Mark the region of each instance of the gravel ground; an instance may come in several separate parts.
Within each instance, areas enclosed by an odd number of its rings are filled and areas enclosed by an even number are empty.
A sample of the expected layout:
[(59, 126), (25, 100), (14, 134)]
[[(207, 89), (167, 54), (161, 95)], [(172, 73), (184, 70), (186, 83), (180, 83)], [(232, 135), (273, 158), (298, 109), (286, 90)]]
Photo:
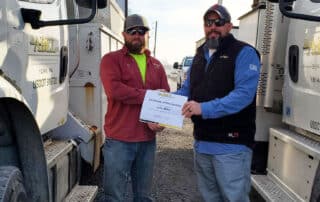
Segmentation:
[(183, 130), (181, 131), (170, 129), (166, 129), (157, 135), (157, 154), (154, 178), (153, 194), (156, 201), (161, 202), (198, 202), (202, 201), (196, 185), (196, 178), (193, 169), (193, 153), (192, 146), (193, 142), (192, 131), (192, 124), (190, 119), (186, 119), (184, 125)]
[[(193, 153), (192, 146), (193, 142), (192, 131), (192, 124), (190, 119), (186, 119), (184, 123), (183, 130), (166, 129), (157, 135), (157, 151), (154, 174), (154, 183), (152, 189), (152, 195), (156, 202), (201, 202), (203, 201), (197, 189), (195, 174), (193, 170)], [(99, 186), (98, 194), (95, 201), (98, 202), (102, 201), (103, 194), (102, 179), (102, 170), (100, 167), (95, 175), (86, 180), (85, 184), (93, 184)], [(253, 189), (251, 196), (251, 201), (256, 202), (262, 202), (265, 201), (261, 199)], [(132, 201), (130, 192), (131, 192), (129, 187), (127, 200), (128, 202)]]

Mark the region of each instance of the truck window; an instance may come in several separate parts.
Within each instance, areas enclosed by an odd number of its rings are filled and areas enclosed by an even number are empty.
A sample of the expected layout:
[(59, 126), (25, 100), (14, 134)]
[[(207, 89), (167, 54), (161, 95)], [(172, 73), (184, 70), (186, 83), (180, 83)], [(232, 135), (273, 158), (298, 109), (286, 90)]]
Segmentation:
[(56, 0), (18, 0), (21, 1), (32, 3), (49, 4), (50, 4), (54, 2)]
[(67, 11), (68, 19), (74, 19), (78, 16), (77, 15), (78, 10), (74, 7), (76, 6), (73, 0), (69, 0), (65, 3), (67, 3)]
[(191, 66), (192, 64), (192, 62), (193, 58), (187, 58), (184, 63), (184, 66)]
[(126, 8), (125, 10), (126, 0), (116, 0), (116, 1), (123, 12), (125, 13), (125, 12)]

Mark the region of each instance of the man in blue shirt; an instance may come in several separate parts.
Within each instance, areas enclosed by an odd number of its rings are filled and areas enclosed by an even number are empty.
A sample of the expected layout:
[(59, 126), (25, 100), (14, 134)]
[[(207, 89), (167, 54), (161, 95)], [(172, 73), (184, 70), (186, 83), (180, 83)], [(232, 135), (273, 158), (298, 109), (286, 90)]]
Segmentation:
[(209, 8), (204, 15), (204, 28), (206, 41), (202, 46), (198, 48), (191, 67), (189, 70), (187, 79), (179, 90), (174, 93), (189, 96), (189, 101), (185, 103), (182, 109), (182, 114), (186, 117), (191, 118), (194, 124), (194, 135), (195, 139), (194, 148), (194, 155), (195, 169), (197, 176), (199, 189), (206, 202), (231, 201), (239, 201), (244, 202), (249, 201), (250, 183), (250, 169), (252, 156), (252, 152), (251, 148), (253, 144), (255, 131), (255, 99), (260, 69), (259, 53), (251, 46), (243, 42), (236, 40), (230, 32), (232, 28), (231, 18), (229, 13), (226, 8), (217, 4)]

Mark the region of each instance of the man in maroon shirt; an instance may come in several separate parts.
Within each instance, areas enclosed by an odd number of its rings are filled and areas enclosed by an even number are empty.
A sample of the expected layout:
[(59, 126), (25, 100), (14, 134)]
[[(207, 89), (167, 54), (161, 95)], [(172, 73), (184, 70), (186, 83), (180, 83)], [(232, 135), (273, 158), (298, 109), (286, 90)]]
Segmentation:
[(170, 91), (165, 71), (161, 63), (150, 55), (150, 51), (146, 49), (146, 44), (149, 28), (144, 17), (135, 14), (127, 17), (125, 21), (124, 30), (122, 34), (125, 41), (124, 47), (120, 50), (106, 54), (102, 59), (100, 66), (100, 76), (107, 96), (108, 104), (104, 128), (106, 135), (106, 141), (104, 147), (104, 178), (105, 200), (109, 202), (114, 201), (125, 201), (126, 189), (130, 177), (131, 178), (134, 201), (152, 201), (150, 196), (151, 190), (156, 143), (155, 138), (156, 132), (160, 131), (164, 128), (156, 124), (139, 122), (140, 111), (147, 88), (154, 90), (160, 89)]

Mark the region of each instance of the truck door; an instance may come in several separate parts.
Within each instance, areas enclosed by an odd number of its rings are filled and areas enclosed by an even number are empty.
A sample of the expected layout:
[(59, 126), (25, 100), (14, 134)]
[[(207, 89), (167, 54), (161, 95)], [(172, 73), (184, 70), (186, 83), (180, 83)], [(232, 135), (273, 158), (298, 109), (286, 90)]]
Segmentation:
[[(318, 22), (296, 19), (290, 19), (289, 33), (291, 33), (288, 38), (286, 65), (286, 75), (284, 87), (284, 121), (289, 124), (312, 132), (319, 135), (320, 133), (320, 123), (319, 114), (320, 112), (318, 107), (320, 100), (320, 62), (320, 27)], [(315, 3), (311, 1), (306, 1), (302, 2), (296, 1), (293, 12), (303, 15), (320, 16), (319, 3)]]
[[(10, 38), (9, 42), (12, 51), (16, 53), (15, 55), (21, 56), (20, 63), (7, 69), (12, 75), (21, 89), (22, 93), (35, 117), (39, 126), (41, 133), (46, 132), (64, 123), (68, 107), (68, 78), (66, 77), (68, 64), (67, 30), (67, 26), (52, 26), (41, 28), (37, 30), (31, 28), (29, 24), (25, 24), (23, 30), (18, 30), (12, 27), (9, 33)], [(60, 19), (67, 19), (66, 8), (62, 1), (52, 0), (40, 0), (36, 1), (30, 0), (20, 0), (19, 4), (24, 8), (36, 9), (41, 11), (41, 20)], [(25, 53), (29, 53), (24, 57)]]

